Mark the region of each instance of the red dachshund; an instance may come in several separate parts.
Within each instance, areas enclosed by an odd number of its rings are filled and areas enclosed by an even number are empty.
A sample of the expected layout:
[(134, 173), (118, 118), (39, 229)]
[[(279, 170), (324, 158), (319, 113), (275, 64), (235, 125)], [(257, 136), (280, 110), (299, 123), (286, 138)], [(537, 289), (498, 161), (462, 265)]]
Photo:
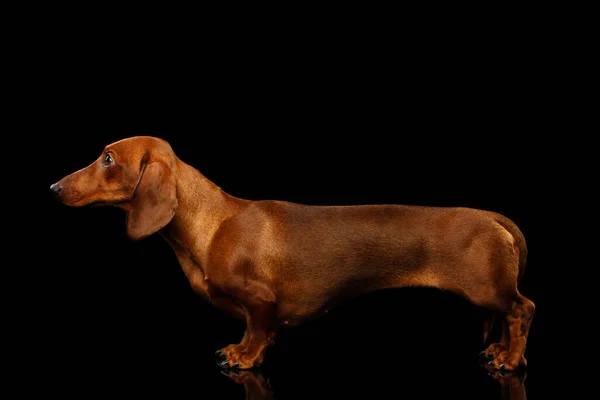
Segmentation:
[(517, 285), (524, 271), (527, 253), (525, 239), (516, 225), (504, 216), (492, 212), (466, 208), (444, 208), (397, 205), (311, 206), (271, 200), (251, 201), (234, 197), (226, 193), (191, 166), (180, 160), (166, 141), (151, 137), (133, 137), (108, 145), (95, 162), (52, 185), (51, 189), (64, 204), (77, 207), (93, 204), (117, 206), (127, 211), (127, 235), (136, 241), (158, 231), (174, 250), (192, 288), (209, 302), (246, 322), (246, 331), (241, 343), (230, 345), (218, 351), (223, 360), (222, 365), (248, 369), (259, 365), (280, 324), (295, 325), (312, 316), (319, 315), (348, 298), (377, 289), (419, 286), (444, 289), (465, 297), (474, 304), (491, 310), (484, 324), (484, 339), (495, 316), (501, 317), (503, 326), (502, 343), (489, 345), (484, 354), (495, 369), (515, 370), (523, 363), (527, 337), (535, 306), (517, 290)]

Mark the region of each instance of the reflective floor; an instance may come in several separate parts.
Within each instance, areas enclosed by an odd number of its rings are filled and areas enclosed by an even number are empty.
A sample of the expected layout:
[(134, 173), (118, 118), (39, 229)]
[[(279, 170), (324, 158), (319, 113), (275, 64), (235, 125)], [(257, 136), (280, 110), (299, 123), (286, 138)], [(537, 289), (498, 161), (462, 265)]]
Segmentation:
[(249, 371), (225, 370), (217, 366), (214, 351), (242, 338), (243, 325), (190, 296), (163, 306), (144, 301), (133, 307), (134, 301), (102, 303), (84, 313), (76, 313), (77, 304), (68, 303), (72, 309), (56, 308), (57, 313), (45, 312), (52, 319), (40, 326), (47, 334), (33, 337), (38, 350), (34, 359), (24, 359), (24, 384), (20, 385), (23, 395), (36, 393), (60, 395), (64, 398), (87, 398), (95, 396), (128, 396), (134, 398), (151, 395), (169, 398), (252, 399), (374, 399), (378, 398), (451, 399), (542, 399), (542, 323), (533, 325), (527, 352), (528, 369), (512, 373), (489, 370), (477, 355), (483, 348), (481, 341), (481, 320), (477, 310), (458, 297), (436, 292), (403, 290), (399, 292), (381, 293), (351, 302), (317, 321), (280, 331), (273, 346), (268, 349), (261, 369)]
[[(540, 381), (540, 377), (535, 375), (530, 379), (531, 372), (503, 373), (488, 370), (474, 362), (433, 360), (429, 362), (409, 358), (393, 362), (384, 356), (371, 358), (369, 364), (339, 365), (325, 354), (320, 358), (315, 359), (313, 365), (273, 360), (259, 369), (248, 371), (224, 370), (206, 361), (205, 357), (190, 354), (189, 356), (153, 357), (135, 359), (117, 358), (110, 360), (103, 357), (79, 363), (60, 363), (41, 369), (23, 389), (24, 394), (58, 394), (64, 398), (104, 396), (129, 396), (133, 398), (154, 395), (170, 398), (266, 399), (397, 398), (433, 399), (444, 398), (467, 399), (526, 399), (530, 384)], [(529, 399), (542, 397), (532, 396), (530, 390)]]
[[(351, 374), (345, 375), (346, 380), (351, 377), (362, 382), (342, 381), (343, 388), (339, 390), (334, 386), (323, 385), (321, 390), (313, 388), (314, 392), (306, 392), (306, 387), (290, 386), (291, 390), (280, 388), (272, 383), (270, 375), (261, 369), (252, 371), (221, 371), (222, 374), (228, 377), (235, 383), (244, 387), (247, 398), (256, 399), (268, 399), (275, 398), (274, 392), (280, 393), (279, 398), (320, 398), (329, 395), (351, 398), (354, 394), (366, 397), (397, 394), (408, 394), (415, 395), (419, 398), (428, 398), (443, 395), (451, 395), (455, 398), (486, 398), (509, 399), (514, 400), (527, 398), (525, 381), (527, 377), (527, 371), (507, 372), (490, 371), (488, 375), (499, 383), (495, 386), (491, 380), (476, 390), (460, 388), (467, 382), (469, 378), (458, 378), (456, 382), (449, 381), (445, 378), (437, 381), (433, 378), (429, 384), (420, 377), (416, 377), (417, 384), (415, 384), (415, 377), (402, 371), (402, 376), (393, 377), (393, 370), (390, 377), (385, 373), (381, 373), (378, 379), (370, 374), (362, 374), (358, 376)], [(336, 378), (339, 383), (339, 376), (332, 374), (332, 378)], [(483, 378), (477, 377), (471, 377), (476, 380)], [(387, 382), (380, 382), (383, 378)]]

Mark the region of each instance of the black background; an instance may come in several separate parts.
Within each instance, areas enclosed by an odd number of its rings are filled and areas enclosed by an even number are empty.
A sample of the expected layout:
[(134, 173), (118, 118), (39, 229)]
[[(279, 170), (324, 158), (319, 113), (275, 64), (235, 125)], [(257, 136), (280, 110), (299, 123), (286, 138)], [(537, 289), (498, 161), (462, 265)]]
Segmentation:
[[(291, 36), (285, 40), (251, 40), (241, 35), (223, 44), (212, 37), (193, 42), (153, 37), (106, 38), (107, 29), (78, 35), (79, 30), (56, 28), (33, 35), (15, 63), (20, 77), (11, 108), (20, 121), (13, 133), (34, 172), (27, 172), (36, 207), (15, 207), (19, 236), (26, 239), (18, 253), (27, 260), (17, 303), (25, 307), (18, 315), (19, 337), (27, 340), (27, 390), (39, 389), (63, 394), (184, 392), (194, 396), (218, 395), (222, 398), (244, 398), (244, 388), (222, 375), (213, 361), (213, 351), (242, 338), (244, 326), (200, 299), (191, 290), (170, 247), (157, 235), (135, 243), (126, 238), (124, 211), (110, 208), (72, 209), (55, 201), (48, 190), (50, 184), (97, 159), (106, 144), (129, 136), (152, 135), (168, 140), (178, 156), (232, 195), (249, 199), (278, 199), (311, 204), (368, 204), (385, 203), (475, 207), (502, 213), (520, 225), (530, 246), (529, 262), (520, 291), (538, 305), (526, 354), (529, 362), (526, 384), (528, 398), (541, 398), (544, 303), (541, 260), (544, 250), (537, 221), (540, 183), (545, 166), (539, 157), (539, 142), (531, 138), (541, 120), (542, 74), (526, 46), (510, 46), (496, 37), (447, 39), (442, 36), (414, 40), (366, 40), (360, 35), (327, 40)], [(278, 398), (412, 394), (420, 397), (500, 398), (501, 386), (477, 362), (481, 350), (482, 312), (459, 297), (429, 289), (407, 289), (375, 293), (350, 301), (316, 322), (281, 332), (262, 369)]]

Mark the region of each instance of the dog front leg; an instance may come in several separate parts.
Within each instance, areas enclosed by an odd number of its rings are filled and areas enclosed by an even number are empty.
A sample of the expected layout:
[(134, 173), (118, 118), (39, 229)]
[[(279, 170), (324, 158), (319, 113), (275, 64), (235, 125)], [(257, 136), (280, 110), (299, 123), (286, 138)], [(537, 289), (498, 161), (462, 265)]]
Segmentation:
[[(229, 366), (228, 358), (233, 355), (231, 354), (243, 352), (246, 348), (249, 342), (250, 335), (248, 329), (246, 329), (243, 338), (239, 344), (231, 344), (223, 348), (216, 351), (215, 354), (221, 359), (216, 363), (221, 366)], [(268, 335), (267, 346), (270, 346), (274, 344), (275, 330), (269, 330)]]
[(243, 352), (248, 344), (250, 336), (246, 328), (243, 338), (239, 344), (231, 344), (219, 350), (217, 350), (215, 354), (221, 358), (221, 361), (217, 362), (220, 366), (228, 366), (229, 362), (228, 363), (228, 358), (233, 354)]
[(260, 365), (263, 361), (266, 348), (273, 343), (276, 326), (276, 310), (275, 297), (271, 291), (261, 284), (250, 284), (237, 299), (244, 310), (246, 317), (246, 331), (241, 343), (233, 346), (227, 346), (221, 354), (223, 360), (220, 365), (226, 367), (236, 367), (242, 369), (249, 369)]

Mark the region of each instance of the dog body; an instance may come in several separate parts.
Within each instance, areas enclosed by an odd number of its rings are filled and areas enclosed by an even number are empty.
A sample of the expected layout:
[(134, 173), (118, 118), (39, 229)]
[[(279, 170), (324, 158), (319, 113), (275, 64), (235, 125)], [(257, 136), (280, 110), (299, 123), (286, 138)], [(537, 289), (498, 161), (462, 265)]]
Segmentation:
[(294, 325), (324, 312), (347, 299), (373, 290), (411, 286), (433, 287), (454, 292), (466, 298), (474, 304), (491, 310), (483, 330), (486, 336), (495, 315), (501, 316), (504, 329), (501, 343), (492, 345), (484, 351), (493, 366), (500, 369), (515, 369), (525, 361), (524, 354), (527, 334), (535, 306), (517, 291), (517, 284), (524, 271), (527, 249), (524, 237), (515, 224), (501, 214), (468, 208), (446, 208), (392, 205), (330, 206), (311, 206), (279, 201), (248, 201), (227, 194), (191, 166), (178, 159), (168, 143), (153, 137), (134, 137), (108, 145), (99, 159), (88, 167), (64, 178), (50, 187), (66, 205), (104, 204), (117, 206), (127, 211), (127, 232), (132, 239), (141, 239), (158, 231), (173, 248), (192, 288), (217, 307), (246, 322), (246, 332), (240, 344), (231, 345), (217, 352), (224, 358), (221, 365), (246, 369), (259, 365), (263, 360), (265, 349), (274, 339), (277, 329), (282, 324)]
[[(277, 317), (284, 323), (294, 324), (352, 296), (378, 289), (412, 286), (429, 286), (451, 291), (466, 297), (477, 305), (493, 308), (502, 308), (502, 297), (510, 296), (510, 290), (498, 294), (517, 279), (519, 267), (518, 257), (519, 251), (514, 238), (500, 223), (509, 223), (497, 214), (465, 208), (438, 208), (388, 205), (358, 206), (309, 206), (277, 201), (259, 201), (249, 203), (231, 218), (221, 224), (204, 254), (204, 262), (196, 264), (194, 270), (202, 270), (206, 281), (220, 288), (237, 283), (231, 279), (244, 277), (243, 287), (249, 282), (266, 287), (277, 306)], [(524, 243), (520, 235), (516, 242)], [(172, 239), (176, 235), (165, 233)], [(519, 231), (511, 224), (514, 233)]]

